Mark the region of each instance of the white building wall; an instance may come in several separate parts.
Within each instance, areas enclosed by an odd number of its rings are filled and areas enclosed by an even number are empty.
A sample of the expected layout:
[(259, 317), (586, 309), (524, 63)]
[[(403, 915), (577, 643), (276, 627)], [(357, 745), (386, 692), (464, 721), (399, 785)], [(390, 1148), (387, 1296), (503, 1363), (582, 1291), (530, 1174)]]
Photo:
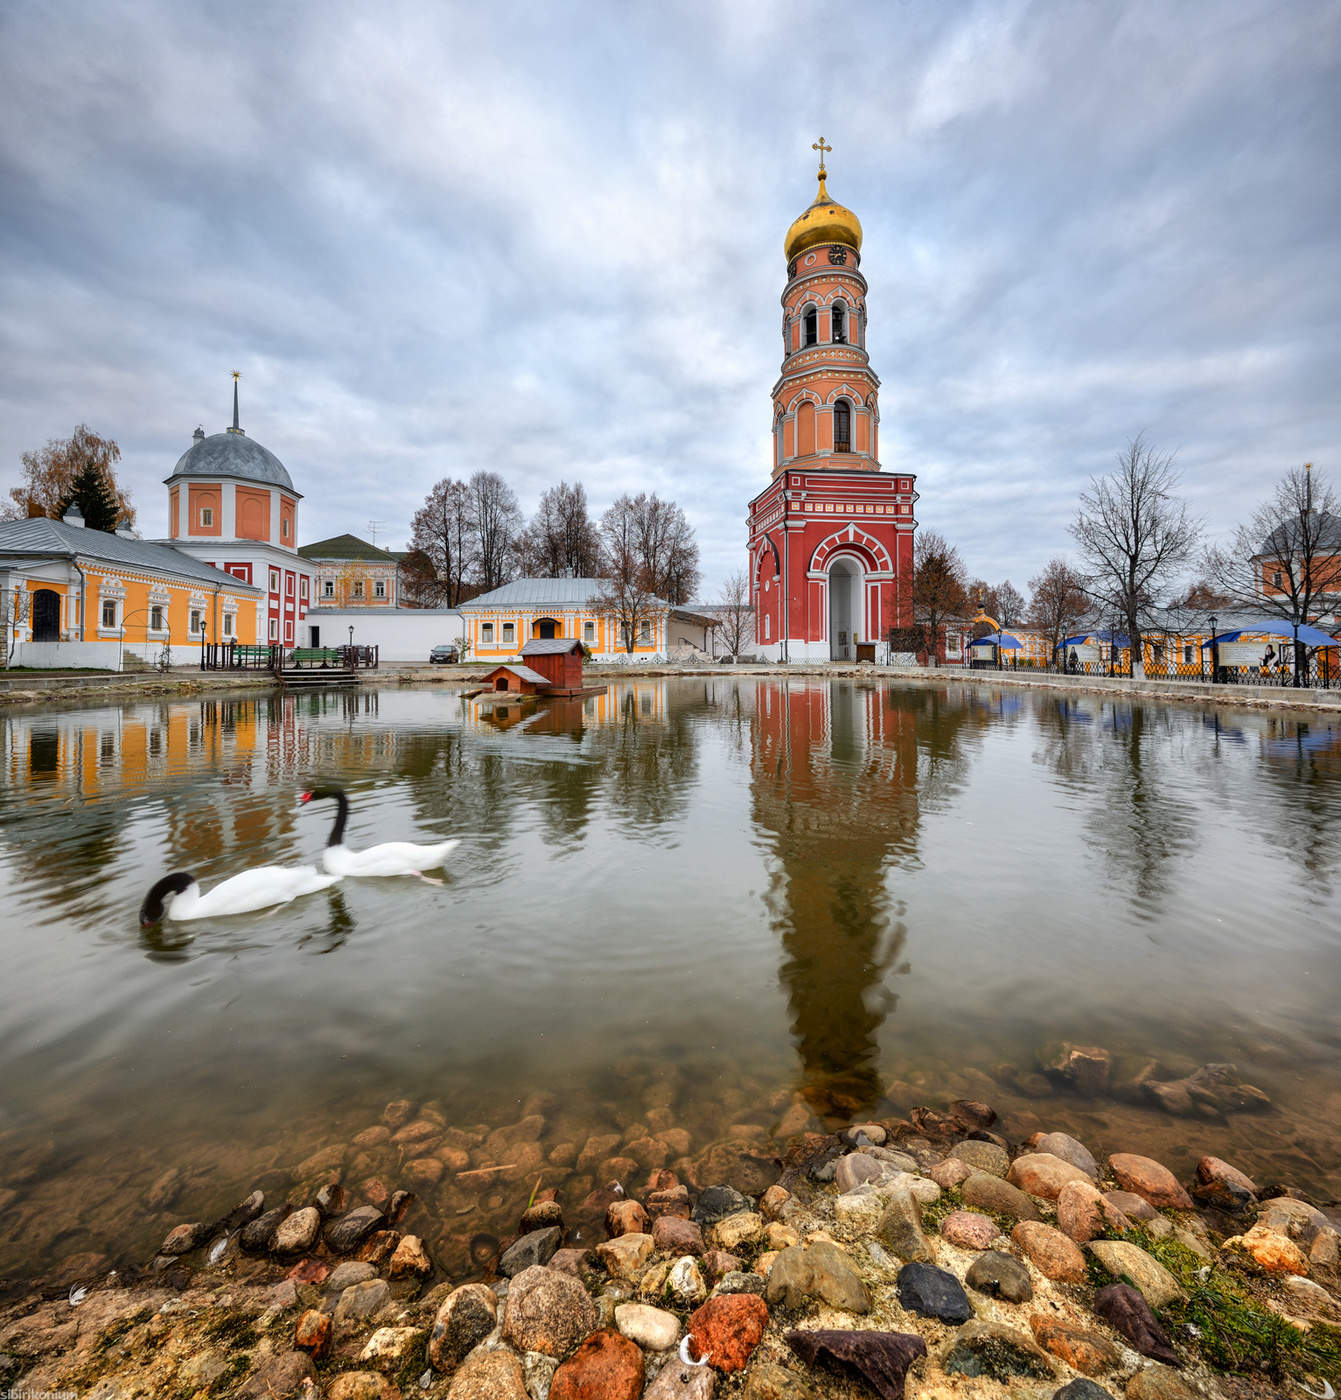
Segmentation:
[(379, 647), (379, 662), (428, 663), (430, 650), (433, 646), (460, 642), (465, 632), (463, 614), (453, 609), (398, 609), (379, 607), (364, 609), (309, 608), (306, 620), (298, 627), (301, 635), (298, 645), (311, 645), (311, 628), (318, 628), (320, 646), (347, 645), (350, 625), (354, 628), (354, 645)]

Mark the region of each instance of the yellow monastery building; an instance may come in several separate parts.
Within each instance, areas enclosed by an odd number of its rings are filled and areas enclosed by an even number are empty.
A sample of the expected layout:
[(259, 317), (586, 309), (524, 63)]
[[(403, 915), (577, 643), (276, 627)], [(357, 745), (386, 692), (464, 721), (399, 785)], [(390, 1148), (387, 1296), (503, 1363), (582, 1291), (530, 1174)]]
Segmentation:
[(582, 642), (594, 657), (605, 660), (647, 661), (689, 654), (707, 656), (713, 620), (657, 600), (629, 646), (618, 621), (601, 610), (598, 600), (605, 581), (594, 578), (543, 579), (523, 577), (463, 604), (460, 610), (472, 660), (506, 660), (517, 655), (529, 639), (572, 638)]
[(37, 518), (0, 523), (0, 619), (6, 665), (44, 667), (61, 666), (120, 670), (131, 657), (148, 664), (188, 664), (199, 659), (205, 641), (255, 643), (264, 602), (262, 591), (171, 546), (86, 528), (76, 510), (60, 521)]

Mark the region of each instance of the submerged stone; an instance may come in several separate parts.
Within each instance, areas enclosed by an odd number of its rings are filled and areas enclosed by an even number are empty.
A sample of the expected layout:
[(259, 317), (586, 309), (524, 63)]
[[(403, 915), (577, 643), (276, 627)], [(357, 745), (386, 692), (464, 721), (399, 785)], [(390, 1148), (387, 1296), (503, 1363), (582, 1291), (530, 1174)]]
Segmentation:
[(907, 1309), (920, 1315), (951, 1323), (964, 1323), (975, 1316), (973, 1307), (958, 1280), (947, 1271), (922, 1262), (912, 1262), (905, 1265), (898, 1275), (897, 1286), (900, 1303)]

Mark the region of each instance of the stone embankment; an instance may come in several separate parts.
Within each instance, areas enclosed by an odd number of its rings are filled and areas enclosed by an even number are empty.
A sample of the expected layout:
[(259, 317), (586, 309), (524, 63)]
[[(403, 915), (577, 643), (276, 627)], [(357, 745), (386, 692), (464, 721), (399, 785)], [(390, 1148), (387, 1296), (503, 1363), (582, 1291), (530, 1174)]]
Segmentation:
[[(1010, 1142), (988, 1104), (963, 1100), (825, 1134), (800, 1130), (779, 1138), (777, 1155), (747, 1135), (720, 1140), (695, 1157), (640, 1171), (617, 1134), (581, 1149), (601, 1169), (623, 1162), (625, 1177), (569, 1202), (537, 1189), (507, 1239), (474, 1238), (472, 1277), (448, 1278), (425, 1244), (437, 1224), (412, 1192), (364, 1181), (354, 1197), (335, 1163), (304, 1162), (292, 1191), (255, 1191), (220, 1220), (177, 1223), (140, 1276), (106, 1276), (53, 1298), (34, 1296), (0, 1313), (0, 1384), (18, 1395), (62, 1391), (103, 1400), (181, 1396), (379, 1400), (421, 1395), (456, 1400), (816, 1400), (820, 1397), (1033, 1397), (1037, 1400), (1241, 1400), (1330, 1395), (1341, 1382), (1338, 1232), (1325, 1211), (1280, 1185), (1261, 1185), (1218, 1156), (1204, 1155), (1187, 1181), (1135, 1149), (1098, 1159), (1079, 1139), (1053, 1130)], [(398, 1101), (360, 1136), (384, 1144), (400, 1139), (404, 1181), (415, 1182), (421, 1146), (457, 1132), (435, 1108)], [(517, 1125), (517, 1141), (533, 1138), (535, 1113)], [(1065, 1067), (1087, 1073), (1084, 1052)]]

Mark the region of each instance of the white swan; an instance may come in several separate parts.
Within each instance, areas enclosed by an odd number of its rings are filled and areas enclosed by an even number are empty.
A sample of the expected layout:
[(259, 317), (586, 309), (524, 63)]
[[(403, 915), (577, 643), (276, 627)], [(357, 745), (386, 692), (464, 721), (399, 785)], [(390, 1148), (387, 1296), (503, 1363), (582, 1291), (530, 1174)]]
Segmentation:
[(338, 787), (321, 787), (301, 794), (300, 803), (333, 798), (338, 806), (337, 815), (322, 857), (322, 865), (331, 875), (373, 877), (403, 875), (422, 875), (423, 871), (438, 868), (460, 841), (453, 839), (433, 844), (418, 844), (406, 842), (387, 842), (357, 852), (344, 845), (344, 832), (349, 813), (349, 802), (344, 790)]
[(202, 893), (193, 875), (187, 872), (175, 872), (160, 879), (147, 894), (140, 910), (140, 925), (148, 927), (165, 918), (180, 921), (240, 914), (287, 903), (300, 896), (318, 891), (337, 883), (339, 875), (324, 874), (313, 866), (284, 867), (264, 866), (244, 871)]

